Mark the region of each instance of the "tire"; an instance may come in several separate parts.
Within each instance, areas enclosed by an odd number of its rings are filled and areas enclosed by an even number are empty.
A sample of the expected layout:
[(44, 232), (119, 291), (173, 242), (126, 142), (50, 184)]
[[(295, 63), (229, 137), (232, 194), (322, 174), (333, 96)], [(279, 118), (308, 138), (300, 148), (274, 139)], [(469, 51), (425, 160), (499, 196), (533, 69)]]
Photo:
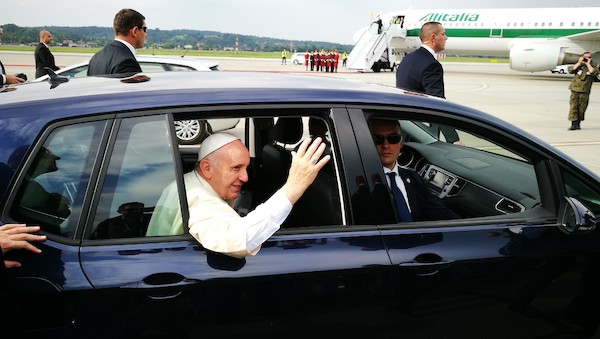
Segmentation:
[(205, 125), (198, 120), (179, 120), (175, 122), (175, 131), (177, 139), (180, 144), (196, 144), (200, 142), (207, 133)]
[(297, 60), (293, 60), (293, 64), (295, 65), (299, 65), (301, 63)]
[(564, 69), (560, 69), (559, 72), (561, 74), (565, 74), (565, 70)]

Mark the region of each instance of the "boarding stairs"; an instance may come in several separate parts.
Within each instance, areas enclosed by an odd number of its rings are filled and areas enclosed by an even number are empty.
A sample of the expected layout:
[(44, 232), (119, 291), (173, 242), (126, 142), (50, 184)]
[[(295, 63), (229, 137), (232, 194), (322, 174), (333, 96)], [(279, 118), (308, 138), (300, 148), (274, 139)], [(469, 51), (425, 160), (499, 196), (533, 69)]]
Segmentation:
[(378, 26), (376, 23), (372, 23), (369, 27), (361, 36), (349, 55), (347, 63), (347, 68), (363, 72), (371, 70), (375, 62), (379, 61), (384, 53), (388, 49), (389, 43), (393, 38), (406, 38), (406, 29), (402, 28), (397, 24), (392, 24), (382, 27), (382, 32), (378, 35)]

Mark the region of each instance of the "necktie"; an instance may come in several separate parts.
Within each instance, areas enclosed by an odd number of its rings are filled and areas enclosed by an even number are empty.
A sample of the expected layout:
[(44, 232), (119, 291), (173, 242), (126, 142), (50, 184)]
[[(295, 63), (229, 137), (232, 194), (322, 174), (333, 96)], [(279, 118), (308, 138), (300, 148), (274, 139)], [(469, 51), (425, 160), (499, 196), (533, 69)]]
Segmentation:
[(401, 222), (412, 222), (413, 220), (412, 216), (409, 210), (405, 199), (402, 193), (398, 187), (395, 180), (396, 174), (395, 172), (390, 172), (386, 174), (390, 180), (390, 186), (393, 198), (395, 202), (400, 223)]

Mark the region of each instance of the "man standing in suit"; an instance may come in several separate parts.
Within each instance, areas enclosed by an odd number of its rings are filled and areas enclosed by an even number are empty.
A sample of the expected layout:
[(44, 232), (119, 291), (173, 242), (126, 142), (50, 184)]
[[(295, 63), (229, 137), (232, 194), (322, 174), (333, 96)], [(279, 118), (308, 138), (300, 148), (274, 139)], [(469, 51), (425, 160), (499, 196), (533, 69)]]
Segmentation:
[(420, 48), (404, 57), (398, 69), (396, 76), (396, 87), (419, 92), (434, 96), (445, 98), (443, 71), (442, 65), (436, 60), (436, 54), (445, 49), (447, 37), (444, 29), (441, 23), (437, 22), (426, 22), (421, 28), (419, 36), (423, 45)]
[(428, 190), (423, 179), (416, 172), (398, 167), (397, 160), (403, 144), (400, 125), (397, 120), (377, 119), (370, 119), (369, 125), (386, 177), (396, 208), (399, 222), (443, 220), (461, 218), (455, 212), (446, 207), (440, 199)]
[[(396, 80), (396, 87), (426, 94), (438, 97), (445, 98), (445, 92), (443, 74), (443, 67), (437, 60), (437, 53), (445, 49), (447, 38), (445, 30), (440, 22), (428, 22), (422, 25), (419, 35), (422, 44), (420, 48), (404, 57), (397, 69)], [(446, 126), (436, 124), (432, 124), (430, 130), (433, 135), (439, 138), (439, 133), (442, 132), (447, 142), (451, 143), (462, 144), (459, 139), (457, 132), (453, 129)]]
[(44, 67), (47, 67), (55, 71), (60, 68), (56, 66), (55, 61), (53, 54), (49, 51), (49, 45), (52, 40), (52, 36), (50, 32), (46, 30), (41, 30), (39, 34), (40, 38), (40, 42), (37, 46), (34, 54), (36, 66), (36, 78), (48, 74)]
[[(26, 80), (16, 76), (18, 75), (6, 74), (6, 72), (4, 66), (0, 60), (0, 87), (6, 85), (16, 84), (24, 82)], [(3, 28), (2, 30), (0, 26), (0, 37), (2, 37), (3, 33)]]
[(88, 74), (90, 76), (98, 75), (117, 74), (124, 76), (128, 76), (142, 71), (140, 66), (135, 57), (135, 49), (143, 47), (145, 42), (147, 27), (145, 23), (145, 17), (138, 12), (132, 9), (123, 9), (115, 15), (113, 26), (115, 34), (115, 39), (94, 55), (89, 63)]

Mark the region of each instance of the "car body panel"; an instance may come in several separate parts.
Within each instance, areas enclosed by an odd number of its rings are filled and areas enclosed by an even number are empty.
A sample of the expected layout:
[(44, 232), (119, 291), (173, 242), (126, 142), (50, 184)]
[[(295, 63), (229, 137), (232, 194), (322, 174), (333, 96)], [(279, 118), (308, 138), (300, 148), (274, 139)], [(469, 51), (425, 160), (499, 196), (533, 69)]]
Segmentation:
[(305, 53), (294, 53), (291, 58), (291, 62), (296, 65), (303, 65), (305, 62)]

